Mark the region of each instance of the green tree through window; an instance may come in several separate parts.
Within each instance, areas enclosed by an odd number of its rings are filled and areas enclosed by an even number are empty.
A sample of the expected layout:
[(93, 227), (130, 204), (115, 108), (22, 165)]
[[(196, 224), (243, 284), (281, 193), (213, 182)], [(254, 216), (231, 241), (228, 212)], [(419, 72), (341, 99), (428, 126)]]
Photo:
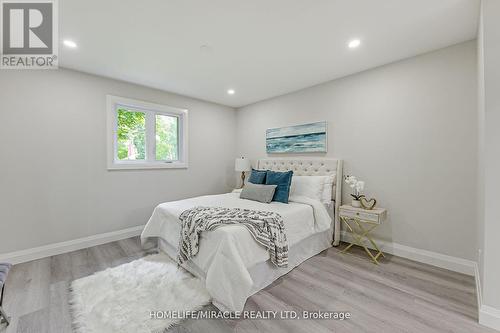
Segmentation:
[(178, 117), (173, 116), (161, 115), (156, 115), (156, 160), (167, 160), (174, 161), (178, 160)]
[(188, 147), (187, 142), (188, 110), (172, 106), (156, 104), (139, 100), (134, 100), (123, 97), (108, 95), (107, 97), (108, 165), (108, 170), (119, 169), (172, 169), (188, 167)]
[(128, 110), (121, 108), (117, 110), (118, 114), (117, 129), (117, 151), (118, 159), (123, 160), (145, 160), (145, 135), (146, 131), (145, 126), (145, 113), (141, 112), (128, 111)]

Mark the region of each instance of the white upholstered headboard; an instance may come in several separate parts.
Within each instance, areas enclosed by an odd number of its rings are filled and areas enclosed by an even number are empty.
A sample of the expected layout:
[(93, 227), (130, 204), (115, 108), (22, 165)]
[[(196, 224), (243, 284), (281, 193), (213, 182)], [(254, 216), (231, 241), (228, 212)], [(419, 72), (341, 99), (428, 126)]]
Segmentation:
[(293, 171), (293, 175), (304, 176), (318, 176), (335, 175), (335, 181), (332, 192), (332, 199), (334, 202), (334, 228), (333, 245), (335, 246), (339, 245), (340, 239), (340, 228), (339, 209), (342, 197), (341, 192), (343, 177), (343, 161), (338, 159), (318, 158), (272, 158), (268, 159), (261, 159), (257, 161), (257, 169), (263, 170), (282, 171)]

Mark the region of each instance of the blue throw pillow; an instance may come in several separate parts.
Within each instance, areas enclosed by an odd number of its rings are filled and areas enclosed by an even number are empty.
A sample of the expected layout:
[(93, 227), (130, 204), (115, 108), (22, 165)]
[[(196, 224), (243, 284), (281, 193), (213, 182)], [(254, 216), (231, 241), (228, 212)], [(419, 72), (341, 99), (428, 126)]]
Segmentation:
[(248, 181), (251, 183), (256, 184), (265, 184), (266, 178), (267, 170), (258, 170), (252, 169), (251, 174)]
[(288, 203), (291, 181), (293, 175), (293, 171), (283, 172), (267, 171), (266, 180), (266, 185), (277, 185), (273, 198), (273, 202), (274, 201), (285, 203)]

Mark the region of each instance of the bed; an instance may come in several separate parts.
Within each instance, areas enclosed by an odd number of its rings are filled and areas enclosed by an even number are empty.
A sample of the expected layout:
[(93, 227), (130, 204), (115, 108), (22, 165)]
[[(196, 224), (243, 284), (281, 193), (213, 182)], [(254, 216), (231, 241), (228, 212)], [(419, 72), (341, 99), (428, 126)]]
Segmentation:
[(157, 206), (141, 235), (142, 244), (156, 241), (160, 249), (175, 260), (177, 258), (180, 233), (179, 215), (185, 210), (198, 206), (239, 208), (277, 212), (282, 216), (287, 234), (289, 248), (288, 255), (288, 266), (279, 268), (271, 263), (267, 250), (256, 242), (246, 228), (240, 225), (228, 225), (209, 232), (203, 232), (201, 236), (199, 252), (195, 257), (184, 263), (183, 267), (204, 281), (206, 287), (212, 298), (212, 303), (222, 311), (242, 311), (248, 297), (259, 291), (309, 258), (332, 246), (338, 245), (340, 240), (340, 223), (338, 215), (341, 202), (342, 160), (317, 158), (307, 159), (262, 159), (257, 161), (257, 169), (280, 171), (292, 170), (295, 176), (333, 176), (334, 182), (332, 186), (331, 198), (328, 202), (317, 200), (306, 196), (290, 195), (289, 204), (274, 202), (268, 204), (239, 198), (239, 190), (224, 194), (203, 196), (176, 201), (163, 203)]

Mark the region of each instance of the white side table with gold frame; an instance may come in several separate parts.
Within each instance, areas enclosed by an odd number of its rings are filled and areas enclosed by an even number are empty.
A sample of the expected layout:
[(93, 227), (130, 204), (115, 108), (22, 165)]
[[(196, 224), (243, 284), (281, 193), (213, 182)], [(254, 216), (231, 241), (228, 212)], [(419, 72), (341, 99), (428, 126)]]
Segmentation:
[[(379, 257), (385, 257), (383, 253), (379, 248), (371, 236), (370, 233), (383, 222), (386, 218), (387, 213), (385, 209), (381, 208), (376, 208), (369, 210), (353, 207), (349, 205), (340, 205), (339, 215), (343, 224), (352, 235), (354, 242), (352, 242), (344, 249), (340, 253), (344, 253), (350, 249), (353, 245), (357, 245), (363, 248), (373, 261), (377, 265)], [(375, 251), (374, 254), (365, 244), (366, 240), (370, 243)]]

